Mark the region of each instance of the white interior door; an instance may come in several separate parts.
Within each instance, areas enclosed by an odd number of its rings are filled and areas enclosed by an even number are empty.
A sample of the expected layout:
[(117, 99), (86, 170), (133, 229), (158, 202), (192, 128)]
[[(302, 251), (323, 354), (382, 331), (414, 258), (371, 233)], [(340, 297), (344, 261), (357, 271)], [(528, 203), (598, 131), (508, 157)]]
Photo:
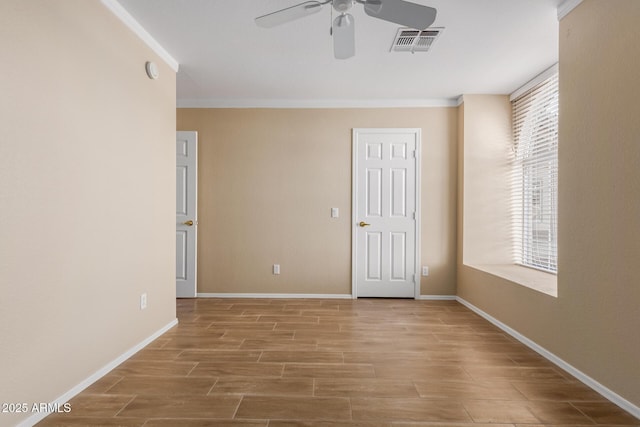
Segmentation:
[(176, 272), (176, 297), (196, 297), (197, 290), (196, 286), (197, 236), (197, 132), (191, 131), (178, 131), (176, 135)]
[(413, 298), (419, 296), (419, 287), (417, 271), (419, 224), (419, 187), (420, 129), (353, 129), (353, 228), (352, 251), (354, 297), (384, 297)]

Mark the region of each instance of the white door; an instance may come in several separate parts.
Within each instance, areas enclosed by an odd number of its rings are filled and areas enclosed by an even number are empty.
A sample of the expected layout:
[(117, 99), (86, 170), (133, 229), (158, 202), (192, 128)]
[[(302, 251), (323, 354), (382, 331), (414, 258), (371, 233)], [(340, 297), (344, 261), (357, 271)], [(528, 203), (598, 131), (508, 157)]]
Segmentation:
[(417, 275), (419, 223), (419, 187), (420, 129), (353, 129), (353, 218), (352, 231), (353, 297), (385, 297), (414, 298), (419, 296), (419, 284)]
[(176, 297), (196, 297), (197, 217), (197, 132), (191, 131), (178, 131), (176, 135), (176, 252)]

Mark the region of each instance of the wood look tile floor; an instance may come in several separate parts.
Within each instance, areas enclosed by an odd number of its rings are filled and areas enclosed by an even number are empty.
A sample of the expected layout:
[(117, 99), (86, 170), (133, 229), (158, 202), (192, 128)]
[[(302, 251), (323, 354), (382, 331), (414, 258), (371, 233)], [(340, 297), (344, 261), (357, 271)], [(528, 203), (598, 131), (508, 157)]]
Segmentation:
[(303, 426), (372, 427), (445, 427), (640, 426), (640, 421), (456, 302), (370, 299), (348, 300), (219, 299), (186, 299), (177, 301), (179, 324), (70, 401), (72, 412), (48, 416), (39, 426), (128, 426), (161, 427), (249, 426), (287, 427)]

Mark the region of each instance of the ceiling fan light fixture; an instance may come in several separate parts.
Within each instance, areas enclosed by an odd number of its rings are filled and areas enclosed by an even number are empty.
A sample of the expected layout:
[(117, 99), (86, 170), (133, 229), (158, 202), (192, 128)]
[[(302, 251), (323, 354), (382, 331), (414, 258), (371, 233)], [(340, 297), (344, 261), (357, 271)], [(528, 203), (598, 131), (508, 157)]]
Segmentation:
[(352, 25), (353, 21), (353, 16), (349, 14), (341, 14), (341, 15), (337, 17), (334, 21), (334, 26), (336, 27), (343, 28)]
[(355, 23), (352, 15), (347, 13), (340, 15), (334, 19), (332, 27), (332, 33), (334, 45), (334, 57), (337, 59), (347, 59), (355, 55)]

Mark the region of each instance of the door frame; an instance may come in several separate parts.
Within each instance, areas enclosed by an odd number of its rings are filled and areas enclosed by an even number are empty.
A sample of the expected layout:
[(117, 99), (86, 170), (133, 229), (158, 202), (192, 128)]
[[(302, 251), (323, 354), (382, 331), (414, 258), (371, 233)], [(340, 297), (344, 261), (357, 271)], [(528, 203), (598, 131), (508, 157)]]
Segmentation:
[(352, 249), (352, 298), (357, 300), (357, 282), (358, 260), (357, 244), (358, 218), (358, 207), (357, 195), (359, 190), (357, 181), (358, 161), (357, 151), (359, 135), (367, 133), (406, 133), (413, 134), (416, 140), (415, 167), (415, 200), (416, 204), (414, 228), (415, 232), (415, 238), (414, 289), (414, 299), (419, 299), (421, 291), (421, 277), (419, 273), (420, 269), (421, 249), (421, 167), (422, 148), (421, 128), (352, 128), (352, 223), (351, 223), (352, 235), (351, 243)]

